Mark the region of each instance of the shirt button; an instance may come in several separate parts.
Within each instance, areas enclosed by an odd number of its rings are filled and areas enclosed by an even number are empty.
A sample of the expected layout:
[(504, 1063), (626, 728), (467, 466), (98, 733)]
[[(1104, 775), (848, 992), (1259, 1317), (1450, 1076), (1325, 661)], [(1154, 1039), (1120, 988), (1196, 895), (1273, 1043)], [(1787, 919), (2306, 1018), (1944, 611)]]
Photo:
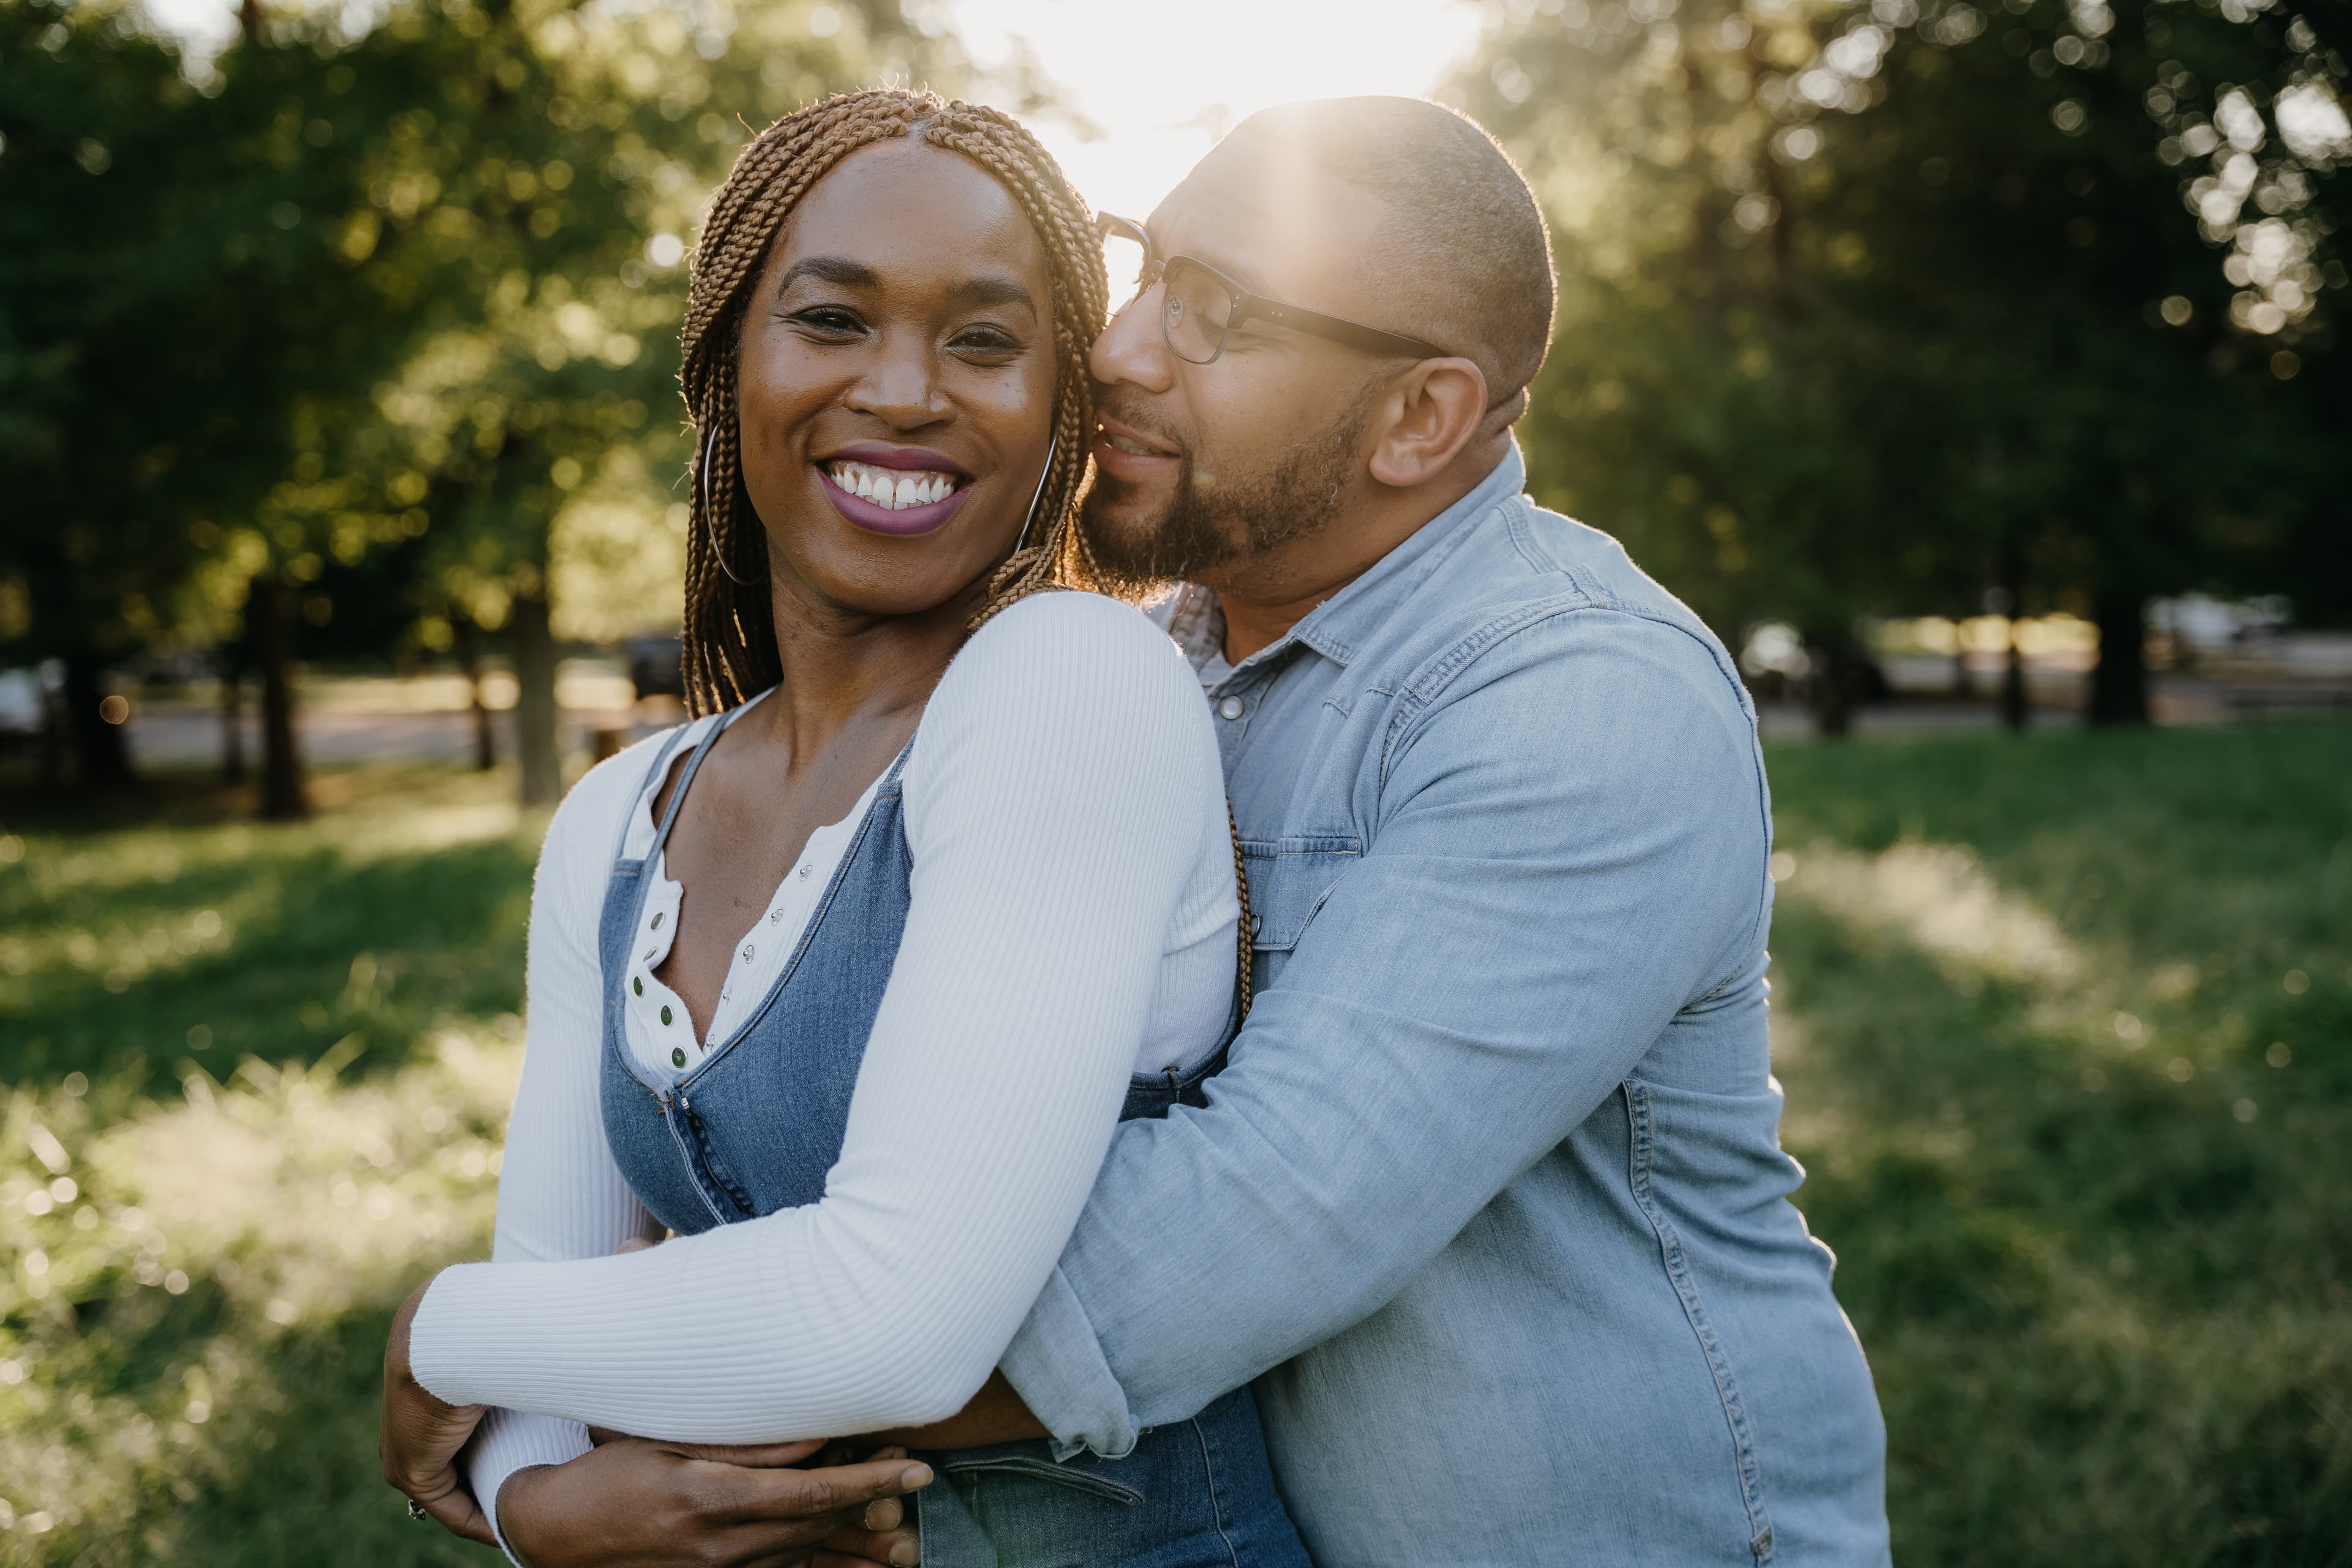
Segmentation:
[(642, 977), (633, 977), (632, 982), (634, 994), (642, 997), (644, 991)]
[(783, 912), (780, 910), (771, 910), (768, 919), (770, 923), (774, 924), (781, 921)]
[(658, 930), (662, 923), (664, 917), (663, 912), (657, 911), (651, 917), (648, 929)]
[(673, 1016), (671, 1008), (666, 1005), (661, 1007), (659, 1014), (660, 1022), (666, 1026), (671, 1025)]
[(1237, 697), (1229, 695), (1222, 700), (1218, 706), (1218, 711), (1223, 718), (1228, 721), (1239, 720), (1244, 710), (1244, 703)]
[(744, 962), (748, 963), (753, 960), (754, 954), (754, 948), (752, 944), (746, 942), (741, 951), (741, 956)]
[(811, 875), (812, 866), (804, 865), (798, 869), (797, 875), (803, 880)]
[(681, 1068), (686, 1064), (687, 1058), (685, 1051), (681, 1048), (673, 1048), (671, 1058), (674, 1066)]

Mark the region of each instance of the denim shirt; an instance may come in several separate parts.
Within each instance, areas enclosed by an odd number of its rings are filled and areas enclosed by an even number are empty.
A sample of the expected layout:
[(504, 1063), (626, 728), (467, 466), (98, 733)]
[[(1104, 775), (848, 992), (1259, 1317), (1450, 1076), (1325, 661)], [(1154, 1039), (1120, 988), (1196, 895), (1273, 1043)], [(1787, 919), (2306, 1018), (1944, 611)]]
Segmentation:
[[(1866, 1362), (1831, 1290), (1832, 1258), (1789, 1201), (1803, 1173), (1780, 1149), (1766, 1025), (1769, 806), (1751, 705), (1722, 645), (1606, 536), (1531, 504), (1516, 449), (1475, 489), (1268, 647), (1209, 685), (1250, 879), (1259, 994), (1205, 1105), (1122, 1126), (1064, 1258), (1002, 1364), (1064, 1453), (1124, 1454), (1143, 1433), (1254, 1379), (1280, 1486), (1313, 1556), (1327, 1566), (1886, 1563), (1883, 1428)], [(1209, 670), (1220, 629), (1213, 595), (1181, 590), (1171, 632)]]

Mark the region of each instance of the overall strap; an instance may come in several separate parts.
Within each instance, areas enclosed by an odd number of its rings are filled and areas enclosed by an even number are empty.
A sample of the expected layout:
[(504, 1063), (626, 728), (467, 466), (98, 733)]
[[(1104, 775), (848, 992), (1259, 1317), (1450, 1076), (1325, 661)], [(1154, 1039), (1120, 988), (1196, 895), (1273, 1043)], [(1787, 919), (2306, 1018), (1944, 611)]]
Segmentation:
[(632, 801), (631, 808), (624, 813), (611, 858), (616, 864), (621, 858), (635, 816), (635, 802), (656, 785), (677, 746), (692, 726), (690, 722), (672, 729), (658, 751)]
[(877, 786), (877, 796), (898, 784), (910, 757), (916, 739), (911, 735), (882, 776)]
[(688, 759), (673, 795), (657, 826), (656, 837), (646, 856), (649, 863), (661, 854), (694, 776), (719, 737), (747, 708), (739, 708), (716, 721)]

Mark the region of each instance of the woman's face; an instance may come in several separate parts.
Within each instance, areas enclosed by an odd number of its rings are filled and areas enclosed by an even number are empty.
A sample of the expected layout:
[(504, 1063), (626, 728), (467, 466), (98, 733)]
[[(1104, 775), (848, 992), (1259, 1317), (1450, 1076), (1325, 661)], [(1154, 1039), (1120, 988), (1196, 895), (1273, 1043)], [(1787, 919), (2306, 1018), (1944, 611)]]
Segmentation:
[(866, 147), (843, 161), (809, 190), (782, 227), (750, 297), (741, 328), (737, 393), (745, 489), (766, 531), (772, 580), (815, 604), (866, 614), (914, 615), (962, 598), (1014, 545), (1048, 458), (1055, 386), (1048, 268), (1043, 247), (1015, 200), (988, 174), (959, 154), (907, 139)]

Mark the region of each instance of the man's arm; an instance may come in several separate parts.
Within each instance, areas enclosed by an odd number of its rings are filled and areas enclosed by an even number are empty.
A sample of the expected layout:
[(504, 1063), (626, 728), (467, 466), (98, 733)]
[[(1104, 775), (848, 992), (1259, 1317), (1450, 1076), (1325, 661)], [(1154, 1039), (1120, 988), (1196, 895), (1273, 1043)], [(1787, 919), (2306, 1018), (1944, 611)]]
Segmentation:
[(1131, 1448), (1139, 1427), (1178, 1419), (1377, 1310), (1511, 1181), (1582, 1122), (1631, 1070), (1678, 1010), (1737, 971), (1756, 939), (1766, 889), (1767, 808), (1749, 721), (1713, 652), (1685, 631), (1622, 611), (1580, 609), (1528, 626), (1485, 650), (1421, 711), (1400, 716), (1363, 860), (1342, 875), (1273, 987), (1262, 994), (1206, 1108), (1124, 1125), (1060, 1265), (1002, 1363), (1012, 1385), (1058, 1438), (1114, 1456)]
[(871, 1435), (866, 1440), (928, 1451), (974, 1447), (1052, 1436), (1018, 1394), (1001, 1369), (992, 1373), (982, 1387), (958, 1414), (928, 1426)]

